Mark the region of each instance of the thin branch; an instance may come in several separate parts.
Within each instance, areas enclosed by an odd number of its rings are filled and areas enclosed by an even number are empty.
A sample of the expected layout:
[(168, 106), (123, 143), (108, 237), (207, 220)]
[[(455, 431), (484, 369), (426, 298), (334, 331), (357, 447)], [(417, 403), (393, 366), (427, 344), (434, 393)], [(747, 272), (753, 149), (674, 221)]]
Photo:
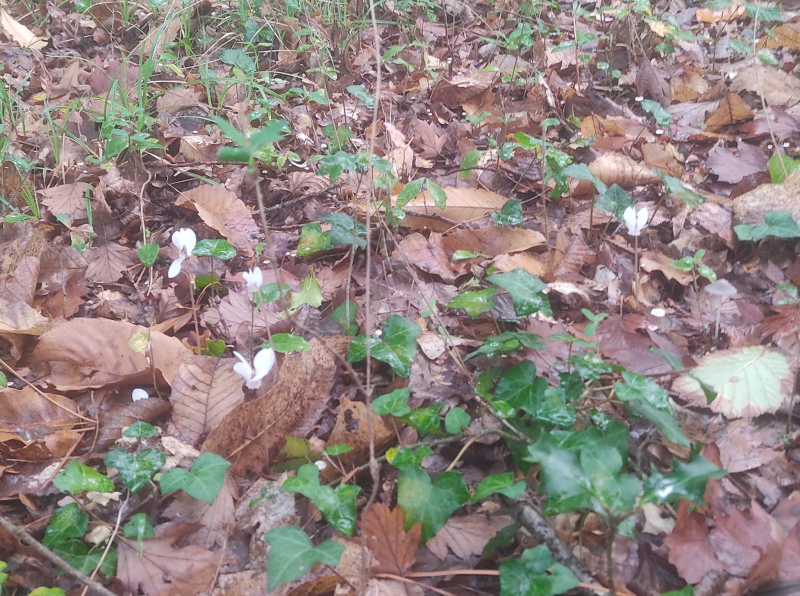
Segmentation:
[(75, 568), (43, 545), (27, 531), (11, 522), (4, 516), (0, 515), (0, 526), (21, 540), (23, 543), (32, 548), (38, 553), (51, 562), (62, 569), (69, 575), (75, 578), (98, 594), (105, 596), (118, 596), (112, 592), (101, 584)]

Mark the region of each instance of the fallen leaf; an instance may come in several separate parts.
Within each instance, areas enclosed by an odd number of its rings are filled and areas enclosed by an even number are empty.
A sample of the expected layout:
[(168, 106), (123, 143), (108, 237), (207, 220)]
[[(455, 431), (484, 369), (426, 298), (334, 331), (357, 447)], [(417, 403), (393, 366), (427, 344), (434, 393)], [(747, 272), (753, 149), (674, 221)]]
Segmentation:
[(678, 571), (679, 575), (690, 584), (696, 584), (711, 572), (723, 570), (723, 566), (715, 556), (715, 546), (711, 541), (705, 515), (697, 511), (691, 511), (689, 501), (681, 500), (678, 509), (677, 517), (673, 531), (664, 538), (664, 544), (669, 550), (668, 558)]
[(449, 108), (456, 109), (469, 100), (480, 96), (488, 91), (496, 78), (496, 72), (478, 71), (461, 75), (457, 75), (450, 78), (442, 78), (438, 80), (431, 98), (432, 102), (440, 101)]
[(234, 503), (239, 494), (233, 477), (227, 476), (223, 485), (212, 506), (181, 491), (161, 515), (169, 519), (196, 524), (202, 527), (185, 538), (185, 543), (209, 549), (216, 545), (224, 546), (228, 533), (228, 527), (234, 520)]
[(693, 280), (691, 272), (681, 270), (671, 266), (675, 260), (659, 252), (651, 251), (645, 251), (640, 256), (640, 266), (649, 273), (656, 271), (660, 272), (669, 280), (675, 281), (683, 286), (687, 287), (692, 284)]
[(404, 514), (401, 507), (397, 506), (392, 510), (383, 503), (374, 503), (362, 519), (360, 526), (362, 532), (366, 537), (367, 544), (378, 564), (373, 569), (373, 573), (390, 573), (403, 576), (413, 565), (421, 536), (422, 523), (418, 521), (407, 533), (404, 528)]
[(187, 108), (193, 107), (199, 105), (201, 101), (201, 93), (189, 87), (182, 86), (178, 86), (169, 89), (162, 95), (157, 98), (156, 102), (156, 106), (158, 110), (172, 116), (178, 115)]
[(787, 534), (784, 542), (781, 563), (779, 571), (779, 580), (786, 582), (800, 580), (800, 524), (793, 527)]
[(794, 105), (800, 101), (800, 81), (796, 77), (790, 76), (778, 68), (765, 66), (750, 66), (741, 70), (731, 83), (730, 90), (736, 93), (745, 90), (758, 94), (771, 106), (783, 106)]
[(782, 24), (772, 30), (769, 35), (764, 35), (759, 42), (757, 49), (786, 47), (797, 50), (800, 49), (800, 23), (792, 22)]
[[(444, 249), (441, 235), (434, 232), (426, 239), (421, 233), (413, 233), (405, 237), (398, 246), (397, 250), (402, 252), (405, 257), (409, 262), (425, 272), (437, 275), (447, 282), (454, 282), (456, 277), (447, 254)], [(397, 261), (402, 262), (402, 258), (397, 256)]]
[(625, 155), (617, 153), (607, 153), (600, 156), (589, 165), (589, 170), (607, 186), (618, 185), (624, 188), (654, 183), (659, 181), (659, 177), (651, 171), (648, 166)]
[(100, 427), (97, 440), (97, 449), (104, 449), (120, 438), (124, 429), (138, 421), (153, 423), (160, 417), (169, 412), (171, 408), (168, 401), (156, 398), (149, 398), (136, 401), (124, 406), (114, 408), (109, 411), (102, 411), (100, 417)]
[(201, 218), (207, 225), (221, 233), (243, 256), (250, 257), (254, 255), (254, 247), (259, 233), (259, 229), (254, 220), (250, 211), (241, 199), (231, 192), (222, 187), (206, 184), (181, 193), (177, 204), (183, 204), (187, 202), (194, 206)]
[[(318, 340), (312, 338), (310, 351), (287, 355), (281, 367), (277, 383), (263, 398), (241, 404), (228, 414), (216, 428), (212, 430), (201, 449), (227, 457), (236, 454), (233, 471), (238, 474), (248, 469), (260, 471), (265, 461), (262, 435), (266, 430), (271, 462), (283, 446), (287, 435), (303, 436), (312, 429), (318, 417), (327, 406), (328, 395), (337, 376), (337, 358)], [(326, 338), (326, 342), (343, 358), (347, 352), (351, 338), (341, 336)], [(265, 430), (264, 409), (270, 425)]]
[(0, 297), (0, 333), (10, 334), (33, 335), (40, 335), (44, 333), (49, 329), (51, 321), (40, 314), (33, 308), (27, 304), (19, 301), (9, 302)]
[(766, 214), (772, 211), (781, 210), (789, 210), (795, 220), (800, 222), (800, 171), (791, 173), (781, 184), (764, 184), (735, 198), (733, 204), (734, 222), (742, 224), (759, 224), (764, 223)]
[(134, 266), (133, 250), (112, 242), (102, 245), (93, 247), (87, 252), (88, 267), (86, 271), (86, 280), (97, 283), (113, 283), (118, 281), (128, 269)]
[(367, 404), (350, 400), (345, 397), (342, 397), (336, 422), (328, 440), (329, 445), (344, 444), (353, 447), (355, 451), (351, 454), (344, 454), (345, 462), (359, 452), (368, 449), (370, 444), (367, 415), (371, 416), (373, 423), (373, 436), (376, 449), (387, 443), (395, 434), (384, 424), (382, 419)]
[(243, 378), (233, 370), (233, 366), (239, 360), (194, 354), (187, 357), (177, 369), (172, 387), (170, 398), (173, 408), (173, 421), (185, 440), (192, 443), (213, 428), (244, 399)]
[(140, 589), (145, 596), (194, 596), (211, 587), (210, 584), (216, 574), (221, 555), (197, 546), (175, 547), (172, 540), (166, 539), (142, 540), (141, 555), (136, 540), (130, 540), (120, 537), (118, 555), (118, 577), (127, 590), (136, 595)]
[(447, 203), (444, 210), (439, 209), (435, 204), (433, 199), (426, 189), (406, 205), (405, 209), (415, 214), (439, 216), (457, 222), (464, 222), (478, 219), (490, 213), (501, 209), (508, 199), (492, 191), (462, 187), (444, 187), (443, 189), (447, 197)]
[(425, 596), (425, 590), (421, 585), (409, 584), (394, 580), (370, 579), (367, 585), (365, 596)]
[(671, 105), (668, 110), (673, 117), (673, 122), (678, 125), (686, 127), (694, 127), (705, 121), (708, 115), (716, 111), (721, 104), (721, 100), (712, 100), (691, 103), (689, 102)]
[(447, 142), (448, 138), (437, 126), (420, 120), (418, 120), (412, 125), (413, 133), (411, 144), (415, 147), (421, 149), (420, 157), (431, 159), (438, 157)]
[(501, 254), (495, 257), (493, 261), (496, 270), (501, 273), (506, 273), (516, 269), (523, 269), (538, 277), (543, 277), (548, 275), (550, 270), (549, 266), (543, 261), (527, 252), (520, 252), (512, 254)]
[(273, 314), (265, 307), (258, 310), (253, 321), (253, 312), (252, 303), (246, 294), (235, 292), (231, 292), (222, 299), (218, 307), (212, 307), (206, 310), (203, 316), (204, 323), (215, 328), (225, 337), (232, 340), (240, 326), (244, 323), (251, 327), (254, 334), (259, 335), (280, 320), (277, 315)]
[(701, 8), (696, 11), (695, 17), (699, 22), (706, 23), (717, 23), (722, 21), (727, 23), (747, 16), (746, 6), (738, 3), (734, 3), (722, 9)]
[(47, 46), (48, 42), (47, 40), (36, 36), (32, 31), (12, 17), (6, 12), (4, 8), (0, 7), (0, 23), (12, 40), (19, 44), (22, 48), (28, 48), (37, 50), (41, 50)]
[[(66, 282), (61, 291), (57, 291), (48, 297), (43, 306), (43, 312), (53, 318), (61, 318), (68, 319), (77, 313), (84, 302), (84, 297), (90, 292), (90, 288), (85, 282), (85, 278), (83, 273), (77, 273), (69, 277)], [(38, 267), (38, 259), (36, 261)]]
[(471, 252), (485, 254), (492, 258), (502, 254), (518, 252), (538, 247), (546, 246), (546, 238), (540, 233), (533, 230), (521, 228), (503, 228), (495, 226), (490, 226), (473, 230), (460, 229), (443, 236), (443, 244), (446, 250), (451, 254), (458, 250), (464, 250)]
[(645, 55), (638, 66), (636, 78), (636, 89), (638, 94), (642, 95), (646, 93), (665, 108), (671, 104), (672, 100), (672, 91), (670, 85), (652, 65), (649, 59)]
[(641, 148), (645, 164), (651, 169), (656, 168), (668, 174), (678, 178), (683, 177), (684, 169), (675, 156), (677, 152), (671, 145), (670, 147), (673, 151), (668, 150), (666, 146), (660, 144), (644, 143)]
[(162, 25), (152, 27), (147, 36), (143, 39), (138, 48), (138, 55), (144, 60), (149, 59), (153, 59), (157, 60), (160, 56), (164, 45), (171, 43), (176, 39), (183, 25), (183, 21), (179, 16)]
[(684, 72), (672, 77), (669, 82), (673, 95), (673, 99), (678, 102), (685, 102), (692, 101), (701, 97), (708, 89), (709, 85), (704, 76), (702, 69), (694, 67), (688, 67)]
[(725, 147), (718, 144), (710, 151), (705, 165), (711, 173), (717, 175), (720, 182), (736, 184), (746, 177), (755, 174), (767, 171), (768, 157), (758, 148), (745, 143), (739, 143), (736, 155)]
[(32, 305), (38, 283), (40, 267), (40, 262), (38, 258), (34, 256), (20, 256), (13, 271), (6, 274), (0, 275), (0, 299), (7, 301), (9, 303), (20, 302), (28, 305)]
[(664, 359), (651, 351), (650, 347), (657, 344), (648, 336), (641, 335), (637, 331), (637, 319), (632, 316), (624, 317), (613, 315), (603, 321), (597, 328), (596, 334), (593, 338), (597, 343), (600, 353), (607, 358), (612, 359), (637, 374), (653, 374), (657, 373), (666, 374), (672, 370)]
[(721, 102), (718, 108), (705, 120), (706, 129), (710, 131), (714, 131), (719, 129), (732, 123), (751, 119), (754, 115), (753, 111), (745, 101), (736, 93), (729, 93)]
[(495, 536), (498, 531), (512, 523), (512, 518), (508, 516), (489, 516), (478, 513), (468, 515), (451, 517), (432, 539), (425, 544), (437, 557), (444, 562), (449, 548), (457, 558), (464, 560), (481, 555), (484, 548), (491, 538)]
[(754, 421), (740, 419), (729, 421), (723, 428), (721, 436), (717, 439), (716, 443), (719, 449), (721, 462), (726, 470), (731, 474), (757, 468), (781, 456), (780, 446), (782, 437), (785, 432), (785, 426), (777, 424), (759, 424)]
[[(92, 387), (101, 387), (110, 383), (146, 381), (152, 382), (152, 366), (161, 373), (165, 381), (171, 386), (180, 363), (191, 353), (179, 340), (140, 326), (121, 321), (80, 318), (58, 324), (41, 336), (33, 354), (33, 361), (50, 365), (49, 382), (62, 390), (77, 390)], [(132, 347), (140, 338), (145, 346), (148, 356)]]
[(87, 215), (87, 206), (86, 192), (90, 185), (84, 182), (75, 182), (70, 184), (65, 184), (45, 189), (39, 192), (43, 197), (42, 202), (50, 211), (54, 215), (64, 214), (68, 216), (71, 221), (86, 219)]

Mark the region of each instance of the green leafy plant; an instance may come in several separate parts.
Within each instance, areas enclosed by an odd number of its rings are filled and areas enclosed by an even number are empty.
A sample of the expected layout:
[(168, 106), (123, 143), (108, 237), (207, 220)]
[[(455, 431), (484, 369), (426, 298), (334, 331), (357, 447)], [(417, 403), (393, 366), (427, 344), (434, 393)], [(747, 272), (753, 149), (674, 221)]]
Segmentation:
[(337, 565), (345, 548), (343, 544), (329, 540), (315, 547), (303, 530), (296, 526), (288, 526), (273, 529), (266, 533), (265, 538), (271, 547), (269, 556), (267, 560), (267, 588), (270, 592), (282, 584), (298, 579), (308, 572), (317, 563), (323, 563), (330, 566)]
[(302, 494), (311, 500), (320, 511), (328, 522), (336, 529), (347, 536), (352, 536), (357, 516), (356, 497), (360, 491), (359, 487), (348, 484), (340, 484), (336, 489), (319, 484), (319, 470), (315, 464), (302, 465), (298, 470), (296, 477), (287, 478), (282, 487), (284, 491)]
[(125, 487), (135, 494), (145, 487), (151, 479), (165, 464), (167, 457), (166, 453), (153, 449), (146, 449), (135, 455), (123, 449), (118, 448), (111, 451), (105, 456), (104, 461), (107, 467), (115, 468), (119, 473)]
[(514, 199), (509, 199), (501, 208), (500, 210), (492, 213), (492, 219), (495, 224), (498, 225), (521, 226), (524, 221), (521, 203), (521, 201)]
[(791, 211), (785, 210), (778, 210), (769, 212), (765, 214), (765, 224), (740, 224), (733, 227), (739, 240), (756, 242), (770, 236), (778, 238), (796, 238), (800, 237), (800, 228), (794, 219)]
[[(416, 338), (421, 334), (422, 330), (416, 323), (404, 317), (392, 314), (388, 316), (383, 325), (380, 338), (376, 335), (369, 338), (371, 353), (371, 357), (386, 363), (401, 377), (408, 378), (411, 371), (411, 364), (416, 356), (417, 350)], [(365, 334), (355, 337), (350, 346), (347, 358), (349, 362), (358, 362), (366, 358), (366, 352), (367, 338)]]
[(232, 465), (219, 455), (207, 452), (201, 454), (193, 463), (190, 471), (179, 468), (171, 469), (161, 476), (160, 485), (162, 494), (166, 495), (178, 490), (182, 490), (196, 499), (201, 500), (212, 506), (224, 483), (226, 470)]
[(73, 459), (66, 468), (57, 474), (52, 483), (61, 491), (68, 492), (73, 495), (88, 491), (105, 492), (112, 492), (114, 489), (114, 484), (108, 477), (85, 465)]

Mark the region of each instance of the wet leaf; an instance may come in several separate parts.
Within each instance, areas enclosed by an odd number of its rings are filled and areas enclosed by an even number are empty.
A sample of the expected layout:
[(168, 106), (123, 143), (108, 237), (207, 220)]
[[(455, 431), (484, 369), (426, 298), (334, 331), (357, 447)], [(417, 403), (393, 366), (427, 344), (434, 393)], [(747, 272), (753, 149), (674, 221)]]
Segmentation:
[(119, 473), (125, 487), (135, 494), (147, 485), (150, 480), (165, 464), (167, 457), (166, 453), (153, 449), (146, 449), (135, 455), (123, 449), (115, 449), (106, 454), (104, 461), (107, 467), (115, 468)]
[(548, 287), (539, 278), (522, 269), (516, 269), (507, 273), (500, 273), (487, 276), (488, 281), (508, 291), (511, 296), (516, 314), (521, 317), (529, 315), (542, 310), (546, 314), (551, 312), (549, 301), (542, 291)]
[(194, 498), (204, 501), (210, 505), (213, 504), (223, 485), (225, 478), (225, 472), (232, 465), (218, 455), (206, 452), (201, 454), (194, 462), (190, 471), (179, 468), (174, 468), (165, 473), (161, 478), (160, 484), (162, 494), (166, 495), (181, 489)]
[(45, 531), (45, 534), (41, 543), (50, 548), (71, 538), (82, 538), (87, 531), (89, 515), (81, 509), (77, 503), (71, 503), (56, 510), (53, 515)]
[(418, 522), (422, 522), (422, 539), (426, 541), (442, 528), (452, 513), (468, 500), (470, 495), (460, 475), (456, 472), (445, 472), (441, 474), (432, 483), (427, 473), (420, 469), (414, 468), (404, 468), (398, 480), (398, 503), (405, 513), (405, 522), (406, 528), (411, 528)]
[(319, 470), (315, 464), (306, 464), (299, 468), (296, 476), (285, 480), (282, 486), (283, 491), (298, 493), (309, 498), (333, 527), (347, 536), (353, 536), (357, 514), (356, 501), (360, 488), (350, 484), (340, 484), (336, 489), (319, 484)]
[(497, 290), (490, 288), (474, 291), (466, 291), (461, 293), (455, 297), (447, 304), (447, 308), (454, 309), (464, 309), (470, 317), (475, 318), (486, 312), (492, 310), (496, 305), (494, 298)]
[(85, 465), (73, 459), (66, 468), (57, 474), (53, 480), (53, 484), (60, 490), (72, 494), (77, 494), (88, 491), (103, 492), (112, 492), (114, 489), (114, 484), (108, 477)]
[(578, 580), (570, 570), (554, 560), (550, 551), (544, 544), (537, 547), (525, 550), (519, 559), (513, 559), (503, 562), (500, 567), (501, 596), (550, 596), (566, 592), (578, 586)]
[(336, 566), (345, 549), (345, 545), (328, 540), (315, 548), (306, 534), (297, 525), (272, 529), (266, 533), (266, 540), (271, 546), (271, 554), (267, 562), (267, 588), (270, 592), (282, 584), (298, 579), (307, 573), (317, 563), (323, 563), (330, 566)]
[(387, 415), (391, 415), (397, 417), (401, 417), (410, 413), (411, 409), (408, 404), (408, 400), (411, 392), (411, 388), (407, 387), (394, 390), (377, 398), (372, 401), (372, 407), (377, 414), (382, 416)]

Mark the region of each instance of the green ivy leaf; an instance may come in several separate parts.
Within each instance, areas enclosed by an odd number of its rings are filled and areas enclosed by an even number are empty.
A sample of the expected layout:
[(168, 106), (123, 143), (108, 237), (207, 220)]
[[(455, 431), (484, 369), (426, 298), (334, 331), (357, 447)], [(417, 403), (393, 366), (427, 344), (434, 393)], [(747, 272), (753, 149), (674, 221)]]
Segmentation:
[(155, 538), (155, 534), (154, 529), (148, 517), (145, 513), (138, 513), (133, 515), (127, 524), (123, 527), (123, 535), (127, 538), (136, 539), (138, 548), (141, 555), (143, 544), (143, 540)]
[(519, 268), (506, 273), (495, 274), (487, 276), (488, 281), (508, 291), (511, 296), (516, 314), (521, 317), (527, 316), (541, 310), (546, 314), (553, 315), (548, 299), (542, 292), (547, 288), (546, 284), (526, 270)]
[(359, 100), (370, 110), (374, 109), (376, 100), (365, 88), (363, 85), (351, 85), (346, 88), (351, 94)]
[(511, 499), (517, 499), (525, 490), (525, 481), (514, 482), (514, 475), (511, 471), (499, 474), (488, 476), (481, 480), (470, 500), (472, 505), (483, 499), (493, 494), (498, 493), (503, 495)]
[(423, 185), (426, 179), (424, 178), (420, 178), (406, 183), (396, 199), (396, 206), (401, 208), (407, 205), (408, 203), (422, 192)]
[(734, 226), (734, 230), (740, 240), (757, 242), (768, 236), (780, 238), (795, 238), (800, 237), (800, 228), (792, 216), (792, 212), (787, 210), (779, 210), (766, 213), (765, 218), (765, 224), (742, 224)]
[(114, 484), (108, 477), (85, 465), (75, 460), (74, 460), (53, 479), (53, 484), (60, 490), (74, 495), (85, 491), (110, 492), (114, 491)]
[(287, 492), (302, 494), (311, 500), (324, 516), (327, 522), (340, 532), (352, 537), (357, 516), (356, 497), (360, 491), (360, 487), (349, 484), (341, 484), (335, 489), (319, 483), (319, 470), (315, 464), (307, 464), (299, 467), (296, 477), (287, 478), (281, 488)]
[(454, 309), (464, 309), (470, 317), (475, 318), (479, 316), (483, 313), (492, 310), (496, 304), (494, 298), (496, 291), (493, 287), (475, 291), (465, 291), (456, 296), (447, 304), (447, 308)]
[(607, 190), (600, 199), (596, 202), (595, 206), (602, 211), (613, 213), (618, 219), (622, 220), (625, 209), (634, 204), (627, 192), (615, 183), (610, 187)]
[(598, 380), (602, 375), (612, 373), (614, 369), (599, 354), (592, 352), (575, 355), (569, 358), (569, 363), (574, 365), (581, 377), (585, 380)]
[(700, 506), (705, 506), (704, 496), (708, 480), (720, 478), (726, 475), (726, 471), (716, 466), (701, 456), (686, 464), (677, 461), (673, 470), (670, 474), (665, 476), (658, 472), (653, 472), (647, 480), (644, 494), (641, 503), (654, 502), (660, 504), (674, 502), (680, 499), (686, 499)]
[(157, 435), (157, 430), (155, 426), (143, 421), (137, 421), (124, 429), (122, 435), (127, 438), (147, 438)]
[[(85, 574), (91, 574), (97, 566), (103, 554), (103, 548), (90, 552), (87, 546), (84, 542), (77, 540), (70, 540), (57, 544), (52, 548), (53, 552), (61, 557), (68, 563)], [(116, 548), (112, 548), (108, 552), (100, 568), (100, 569), (106, 576), (111, 577), (116, 576), (117, 570), (118, 552)]]
[(7, 388), (8, 386), (8, 381), (6, 376), (4, 372), (0, 371), (0, 388)]
[(651, 113), (654, 117), (657, 125), (661, 127), (668, 127), (672, 121), (672, 116), (659, 102), (645, 98), (641, 103), (643, 109), (647, 112)]
[[(272, 335), (272, 346), (276, 352), (283, 353), (309, 351), (312, 349), (310, 343), (302, 337), (287, 333), (277, 333)], [(261, 348), (270, 348), (269, 342), (264, 342)]]
[(402, 417), (410, 413), (411, 409), (408, 404), (411, 391), (411, 387), (407, 387), (394, 390), (373, 400), (372, 405), (373, 409), (379, 416), (390, 415), (397, 417)]
[(267, 560), (267, 591), (271, 592), (280, 585), (299, 579), (308, 572), (317, 563), (322, 563), (334, 567), (338, 564), (346, 545), (328, 540), (315, 548), (304, 531), (296, 526), (274, 528), (266, 534), (265, 539), (270, 545), (270, 555)]
[(502, 562), (499, 568), (501, 587), (500, 596), (551, 596), (564, 593), (578, 586), (580, 581), (569, 569), (555, 561), (549, 549), (542, 544), (534, 548), (525, 550), (519, 559), (512, 559)]
[(447, 197), (446, 193), (442, 187), (428, 179), (426, 185), (429, 192), (434, 201), (434, 205), (441, 210), (446, 209)]
[(89, 515), (80, 508), (77, 503), (71, 503), (56, 510), (53, 514), (43, 537), (42, 544), (48, 548), (72, 538), (82, 538), (87, 531)]
[(45, 587), (39, 587), (30, 592), (29, 596), (65, 596), (65, 593), (63, 589), (55, 587), (51, 588)]
[(469, 414), (461, 408), (456, 407), (449, 410), (445, 416), (444, 424), (446, 432), (450, 434), (457, 434), (464, 428), (468, 427), (471, 421)]
[(224, 483), (226, 470), (232, 465), (217, 454), (206, 452), (200, 455), (193, 463), (190, 472), (180, 468), (172, 468), (161, 477), (160, 485), (162, 494), (166, 495), (179, 490), (183, 490), (192, 497), (212, 505), (221, 489)]
[(243, 50), (236, 48), (238, 49), (225, 49), (220, 54), (219, 59), (222, 63), (237, 67), (243, 72), (248, 75), (255, 73), (257, 66), (255, 60), (248, 55)]
[(497, 355), (511, 353), (523, 347), (535, 350), (541, 350), (545, 348), (546, 344), (539, 335), (525, 332), (505, 332), (498, 335), (490, 336), (484, 340), (483, 345), (476, 350), (468, 354), (463, 360), (467, 360), (480, 354), (484, 354), (488, 358), (492, 358)]
[[(320, 218), (320, 222), (331, 224), (330, 237), (330, 241), (332, 245), (339, 245), (343, 244), (348, 245), (356, 244), (359, 248), (366, 249), (366, 228), (364, 224), (354, 222), (353, 218), (347, 214), (343, 213), (330, 213)], [(357, 234), (354, 234), (354, 227)]]
[(500, 210), (492, 213), (492, 220), (497, 225), (521, 226), (524, 220), (521, 201), (517, 199), (508, 199), (503, 205)]
[(472, 172), (472, 169), (476, 167), (484, 153), (483, 151), (477, 150), (471, 150), (465, 155), (460, 167), (461, 171), (460, 176), (462, 180), (466, 180)]
[(675, 417), (668, 393), (665, 389), (650, 379), (624, 370), (621, 374), (625, 383), (615, 382), (615, 391), (620, 400), (624, 402), (626, 407), (633, 415), (647, 419), (655, 424), (668, 440), (679, 445), (690, 446), (691, 444), (682, 431)]
[(146, 449), (138, 454), (134, 455), (123, 449), (114, 449), (105, 455), (104, 462), (106, 466), (117, 469), (124, 485), (134, 494), (138, 493), (165, 464), (167, 457), (166, 453), (153, 449)]
[[(349, 300), (336, 308), (329, 317), (330, 318), (338, 322), (342, 327), (347, 335), (356, 335), (358, 331), (358, 327), (356, 321), (358, 310), (357, 304), (353, 300)], [(348, 311), (348, 305), (349, 307), (349, 314)]]
[(254, 300), (257, 307), (274, 302), (280, 299), (281, 295), (287, 296), (291, 288), (285, 284), (281, 284), (280, 289), (277, 283), (272, 282), (261, 286), (254, 295)]
[(236, 250), (226, 239), (205, 239), (197, 242), (192, 254), (201, 257), (215, 257), (225, 261), (232, 259), (237, 255)]
[(428, 407), (415, 409), (401, 419), (414, 428), (422, 438), (431, 432), (439, 432), (441, 422), (440, 413), (445, 403), (441, 403)]
[(331, 183), (336, 182), (341, 176), (344, 171), (355, 171), (360, 170), (365, 171), (367, 166), (367, 160), (357, 154), (353, 154), (343, 151), (339, 151), (331, 155), (327, 155), (322, 158), (317, 173), (321, 175), (328, 175)]
[(513, 407), (527, 411), (535, 411), (537, 403), (543, 399), (547, 383), (546, 379), (536, 376), (536, 367), (534, 363), (528, 360), (524, 360), (513, 367), (500, 379), (495, 390), (494, 399), (506, 402)]
[[(404, 317), (397, 315), (389, 315), (384, 323), (382, 339), (374, 336), (369, 339), (371, 353), (371, 357), (386, 363), (401, 377), (406, 378), (410, 375), (412, 362), (416, 356), (417, 347), (416, 339), (421, 333), (421, 328), (414, 322)], [(358, 362), (366, 358), (366, 336), (362, 335), (356, 337), (351, 343), (348, 354), (348, 362)]]
[(786, 155), (773, 155), (769, 160), (768, 165), (768, 169), (772, 183), (775, 184), (783, 183), (787, 175), (789, 175), (796, 171), (800, 170), (800, 161), (792, 158)]
[(434, 453), (433, 450), (425, 444), (415, 450), (404, 448), (394, 447), (387, 450), (387, 461), (392, 465), (399, 469), (414, 468), (421, 468), (424, 458)]
[(680, 199), (689, 207), (695, 209), (699, 207), (704, 202), (704, 198), (690, 189), (686, 188), (679, 179), (665, 174), (659, 169), (652, 170), (663, 182), (667, 193)]
[(144, 243), (137, 250), (140, 263), (146, 267), (152, 267), (159, 254), (159, 246), (154, 243)]
[(576, 453), (570, 450), (562, 448), (554, 444), (552, 440), (545, 436), (540, 439), (536, 444), (529, 446), (524, 460), (530, 462), (541, 464), (540, 481), (540, 490), (549, 494), (544, 509), (545, 515), (552, 515), (569, 512), (588, 507), (590, 495), (587, 490), (587, 481)]
[(329, 456), (334, 457), (340, 456), (354, 451), (354, 447), (342, 443), (338, 443), (340, 444), (330, 445), (325, 448), (324, 453)]
[(418, 522), (422, 522), (422, 539), (424, 543), (431, 538), (441, 529), (452, 514), (463, 504), (469, 500), (470, 495), (460, 474), (453, 471), (441, 473), (433, 483), (426, 472), (417, 468), (404, 468), (398, 479), (397, 499), (405, 514), (405, 526), (407, 530)]
[(225, 340), (211, 340), (210, 338), (206, 338), (206, 347), (201, 349), (201, 355), (212, 356), (219, 358), (223, 355), (226, 348)]
[(586, 164), (580, 163), (582, 164), (570, 164), (564, 168), (562, 174), (569, 177), (582, 180), (586, 180), (592, 182), (597, 192), (602, 195), (608, 191), (608, 187), (594, 175)]
[(311, 256), (325, 250), (332, 248), (331, 235), (330, 231), (323, 232), (321, 227), (317, 222), (312, 222), (304, 225), (301, 231), (300, 237), (297, 249), (297, 256), (302, 257)]
[(290, 309), (293, 311), (305, 304), (315, 308), (319, 307), (323, 302), (321, 287), (312, 270), (307, 277), (302, 280), (300, 286), (300, 291), (292, 294), (290, 300)]

